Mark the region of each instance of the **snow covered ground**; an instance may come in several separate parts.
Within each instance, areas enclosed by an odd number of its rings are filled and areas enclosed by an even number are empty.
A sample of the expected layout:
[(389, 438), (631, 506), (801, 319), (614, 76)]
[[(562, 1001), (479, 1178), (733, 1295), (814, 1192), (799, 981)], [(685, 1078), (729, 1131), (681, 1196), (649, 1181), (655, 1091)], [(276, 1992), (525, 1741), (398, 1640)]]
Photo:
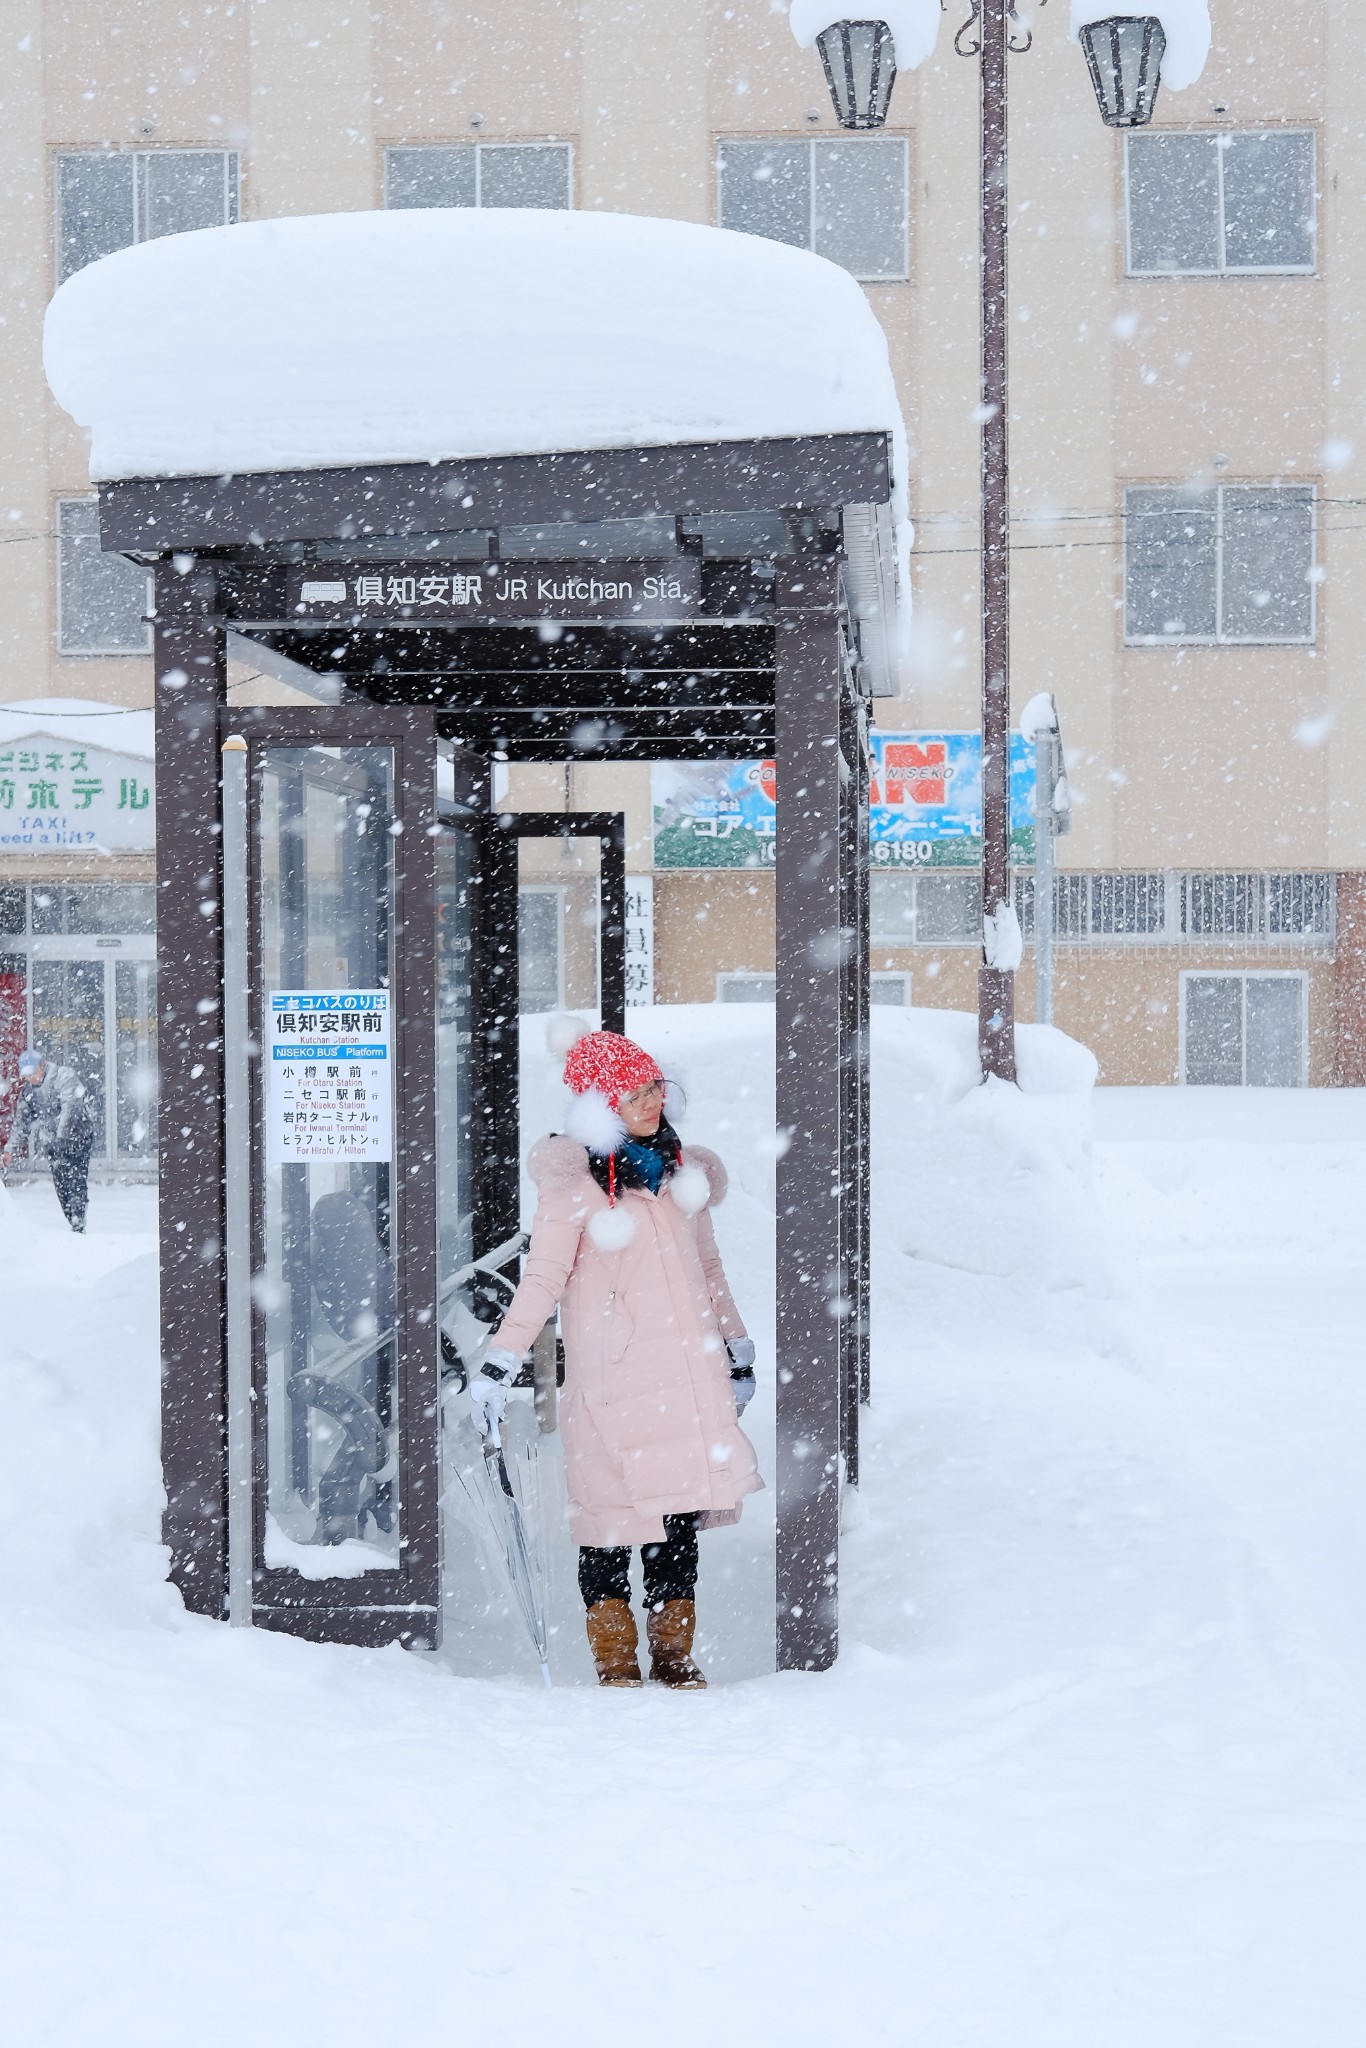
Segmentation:
[[(614, 2044), (881, 2042), (963, 2048), (1357, 2048), (1365, 1999), (1366, 1805), (1363, 1790), (1366, 1365), (1366, 1099), (1353, 1095), (1114, 1091), (1084, 1095), (965, 1093), (968, 1020), (923, 1026), (888, 1011), (876, 1018), (878, 1328), (865, 1474), (844, 1547), (844, 1657), (829, 1676), (763, 1675), (772, 1495), (739, 1531), (704, 1538), (703, 1614), (716, 1686), (704, 1696), (599, 1695), (567, 1630), (557, 1642), (557, 1690), (544, 1694), (477, 1561), (451, 1545), (471, 1624), (440, 1661), (315, 1647), (188, 1620), (163, 1582), (158, 1537), (153, 1197), (146, 1189), (95, 1189), (88, 1239), (72, 1240), (45, 1185), (0, 1198), (0, 1375), (9, 1429), (0, 1521), (0, 1966), (7, 2040), (19, 2048), (234, 2048), (275, 2039)], [(769, 1062), (764, 1012), (659, 1013), (639, 1030), (690, 1083), (688, 1130), (726, 1152), (738, 1183), (717, 1230), (766, 1348)]]

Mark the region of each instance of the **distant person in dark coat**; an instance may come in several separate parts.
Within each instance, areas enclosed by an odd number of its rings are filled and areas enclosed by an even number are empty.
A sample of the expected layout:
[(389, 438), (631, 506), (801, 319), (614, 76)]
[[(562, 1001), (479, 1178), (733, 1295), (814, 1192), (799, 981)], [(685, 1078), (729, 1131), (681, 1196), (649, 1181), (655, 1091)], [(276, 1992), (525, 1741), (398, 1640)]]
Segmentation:
[(64, 1214), (73, 1232), (84, 1233), (87, 1213), (89, 1164), (94, 1140), (94, 1127), (86, 1102), (86, 1089), (72, 1067), (49, 1065), (44, 1055), (31, 1047), (21, 1054), (18, 1065), (21, 1091), (2, 1161), (8, 1166), (13, 1151), (26, 1151), (32, 1134), (38, 1137), (50, 1164), (54, 1186)]

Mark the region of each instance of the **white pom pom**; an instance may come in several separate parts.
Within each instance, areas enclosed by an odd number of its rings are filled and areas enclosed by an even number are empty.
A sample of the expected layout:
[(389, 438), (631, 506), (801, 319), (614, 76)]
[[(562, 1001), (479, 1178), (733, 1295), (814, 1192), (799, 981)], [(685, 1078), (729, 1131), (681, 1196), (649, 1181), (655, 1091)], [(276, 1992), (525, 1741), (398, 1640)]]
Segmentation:
[(694, 1164), (685, 1164), (676, 1171), (669, 1181), (669, 1188), (673, 1200), (683, 1213), (690, 1216), (697, 1214), (708, 1205), (711, 1197), (710, 1183), (704, 1169)]
[(614, 1207), (605, 1207), (594, 1211), (588, 1222), (589, 1236), (598, 1249), (609, 1252), (622, 1250), (631, 1242), (635, 1234), (635, 1220), (621, 1204)]
[(591, 1022), (582, 1016), (563, 1012), (554, 1012), (547, 1019), (545, 1031), (547, 1049), (551, 1057), (562, 1065), (575, 1045), (593, 1029)]
[(610, 1106), (605, 1096), (599, 1090), (590, 1090), (574, 1099), (565, 1119), (565, 1133), (597, 1156), (606, 1157), (616, 1150), (625, 1134), (625, 1126), (618, 1114)]

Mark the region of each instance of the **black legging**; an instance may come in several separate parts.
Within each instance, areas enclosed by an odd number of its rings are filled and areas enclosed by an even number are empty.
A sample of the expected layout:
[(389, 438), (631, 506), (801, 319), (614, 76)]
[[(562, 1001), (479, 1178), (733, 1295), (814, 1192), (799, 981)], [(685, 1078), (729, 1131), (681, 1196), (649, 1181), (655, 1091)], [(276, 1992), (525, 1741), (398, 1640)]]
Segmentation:
[[(652, 1610), (669, 1600), (694, 1598), (698, 1569), (697, 1512), (664, 1516), (665, 1542), (642, 1545), (645, 1605)], [(580, 1547), (577, 1577), (586, 1608), (608, 1599), (629, 1600), (630, 1547)]]

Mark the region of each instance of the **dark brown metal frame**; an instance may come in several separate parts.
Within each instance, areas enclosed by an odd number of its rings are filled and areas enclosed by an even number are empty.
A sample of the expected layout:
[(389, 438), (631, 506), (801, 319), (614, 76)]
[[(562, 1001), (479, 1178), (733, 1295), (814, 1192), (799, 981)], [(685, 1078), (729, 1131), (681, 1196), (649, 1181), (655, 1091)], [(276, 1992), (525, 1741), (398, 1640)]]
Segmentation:
[(517, 844), (526, 837), (596, 838), (601, 848), (600, 984), (603, 1027), (625, 1033), (626, 818), (616, 813), (497, 812), (485, 816), (479, 829), (480, 871), (474, 921), (478, 954), (484, 970), (473, 1004), (474, 1078), (471, 1130), (476, 1152), (474, 1168), (476, 1242), (482, 1247), (503, 1243), (519, 1229), (521, 1165), (518, 1149), (520, 1080)]
[[(193, 1610), (221, 1617), (226, 1605), (225, 1447), (219, 739), (227, 727), (328, 740), (345, 728), (353, 739), (431, 729), (485, 756), (498, 746), (543, 759), (709, 757), (772, 748), (784, 796), (777, 856), (777, 1123), (787, 1142), (778, 1165), (778, 1664), (823, 1669), (836, 1657), (840, 1482), (858, 1471), (858, 1400), (868, 1394), (867, 933), (865, 722), (857, 644), (842, 585), (840, 506), (887, 502), (891, 478), (886, 436), (845, 437), (235, 478), (147, 480), (102, 488), (104, 544), (156, 563), (159, 945), (163, 1036), (163, 1444), (173, 1576)], [(281, 652), (328, 675), (342, 646), (344, 706), (232, 715), (223, 725), (227, 631), (251, 633), (242, 611), (243, 571), (351, 556), (368, 537), (384, 560), (426, 559), (449, 532), (487, 526), (491, 552), (507, 523), (743, 512), (781, 514), (790, 537), (756, 600), (752, 563), (706, 564), (707, 616), (641, 637), (598, 627), (563, 637), (553, 662), (526, 640), (390, 620), (367, 643), (352, 616), (289, 637)], [(298, 1602), (268, 1608), (275, 1625), (356, 1637), (376, 1619), (330, 1594), (326, 1609)], [(435, 1189), (404, 1312), (420, 1315), (435, 1295)], [(415, 1017), (434, 1015), (432, 932), (427, 931)], [(436, 1553), (423, 1550), (416, 1589), (424, 1635)], [(408, 1132), (431, 1128), (429, 1107), (417, 1106)], [(430, 895), (429, 856), (409, 872)], [(598, 710), (601, 736), (584, 738), (585, 713)]]

